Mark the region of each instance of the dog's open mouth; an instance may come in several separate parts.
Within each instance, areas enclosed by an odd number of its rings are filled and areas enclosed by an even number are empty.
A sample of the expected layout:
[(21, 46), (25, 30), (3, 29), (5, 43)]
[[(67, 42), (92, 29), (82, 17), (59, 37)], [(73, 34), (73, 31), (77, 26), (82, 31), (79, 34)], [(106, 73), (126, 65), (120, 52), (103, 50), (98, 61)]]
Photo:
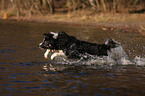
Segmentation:
[(41, 44), (40, 42), (39, 47), (41, 50), (48, 49), (50, 49), (52, 47), (51, 44), (48, 44), (46, 47), (42, 42)]

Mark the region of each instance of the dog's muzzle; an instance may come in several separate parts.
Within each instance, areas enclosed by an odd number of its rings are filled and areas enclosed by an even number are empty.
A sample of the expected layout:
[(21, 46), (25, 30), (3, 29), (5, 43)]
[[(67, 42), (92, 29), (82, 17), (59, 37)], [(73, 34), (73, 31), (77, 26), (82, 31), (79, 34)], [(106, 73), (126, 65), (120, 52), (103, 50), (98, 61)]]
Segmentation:
[(42, 48), (42, 43), (41, 43), (38, 45), (41, 50), (45, 48)]
[(42, 42), (41, 44), (40, 42), (39, 47), (41, 50), (46, 49), (47, 49)]

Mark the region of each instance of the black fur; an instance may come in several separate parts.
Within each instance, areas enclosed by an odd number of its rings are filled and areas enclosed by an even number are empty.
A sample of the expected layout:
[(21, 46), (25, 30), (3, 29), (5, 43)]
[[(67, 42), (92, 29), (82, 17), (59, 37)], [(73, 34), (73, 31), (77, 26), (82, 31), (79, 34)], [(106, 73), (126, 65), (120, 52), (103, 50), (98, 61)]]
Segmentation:
[(40, 45), (41, 48), (55, 50), (63, 50), (63, 51), (68, 58), (80, 58), (82, 55), (88, 53), (86, 54), (101, 56), (105, 56), (109, 55), (107, 54), (110, 49), (113, 48), (117, 47), (119, 44), (114, 41), (113, 39), (109, 39), (107, 44), (101, 44), (91, 43), (84, 41), (82, 41), (75, 38), (77, 37), (71, 36), (70, 36), (64, 32), (60, 32), (59, 31), (58, 36), (55, 40), (53, 37), (54, 35), (50, 33), (46, 33), (42, 35), (45, 35), (45, 37), (43, 41)]

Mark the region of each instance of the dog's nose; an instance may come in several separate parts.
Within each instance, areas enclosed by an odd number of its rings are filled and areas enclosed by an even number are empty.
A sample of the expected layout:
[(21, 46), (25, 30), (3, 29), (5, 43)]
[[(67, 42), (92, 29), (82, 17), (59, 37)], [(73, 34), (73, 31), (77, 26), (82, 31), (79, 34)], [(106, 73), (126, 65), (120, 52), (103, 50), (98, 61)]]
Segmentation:
[(37, 46), (42, 50), (43, 50), (43, 45), (42, 47), (43, 43), (41, 43)]
[(42, 42), (38, 45), (41, 46), (42, 46)]
[(42, 48), (43, 44), (44, 43), (40, 43), (38, 46), (40, 47), (38, 48)]

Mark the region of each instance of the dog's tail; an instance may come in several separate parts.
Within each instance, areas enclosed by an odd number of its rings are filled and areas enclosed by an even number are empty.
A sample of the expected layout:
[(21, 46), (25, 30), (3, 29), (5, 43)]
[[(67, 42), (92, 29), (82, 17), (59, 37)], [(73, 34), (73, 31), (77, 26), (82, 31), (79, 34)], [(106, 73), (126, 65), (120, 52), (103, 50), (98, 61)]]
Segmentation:
[(113, 39), (109, 39), (105, 42), (105, 46), (106, 45), (110, 48), (114, 48), (120, 46), (118, 45), (122, 45), (121, 44)]

